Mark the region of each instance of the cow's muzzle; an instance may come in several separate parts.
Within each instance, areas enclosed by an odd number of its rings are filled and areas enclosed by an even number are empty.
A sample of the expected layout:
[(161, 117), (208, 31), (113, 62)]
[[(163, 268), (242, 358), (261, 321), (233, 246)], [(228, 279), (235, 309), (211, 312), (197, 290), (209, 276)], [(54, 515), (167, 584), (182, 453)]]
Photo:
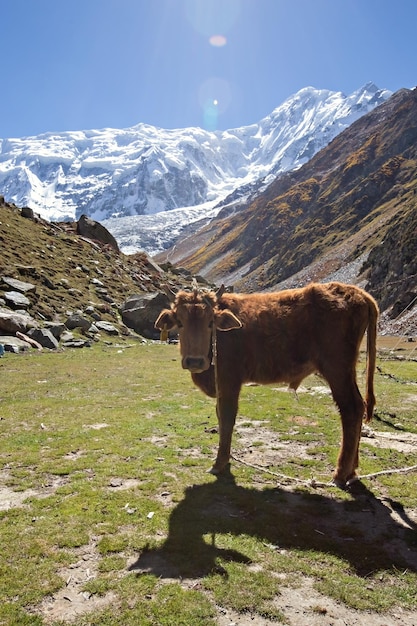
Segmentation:
[(182, 360), (182, 365), (183, 369), (186, 369), (193, 373), (200, 373), (208, 369), (210, 364), (208, 357), (196, 356), (197, 357), (191, 356), (185, 356)]

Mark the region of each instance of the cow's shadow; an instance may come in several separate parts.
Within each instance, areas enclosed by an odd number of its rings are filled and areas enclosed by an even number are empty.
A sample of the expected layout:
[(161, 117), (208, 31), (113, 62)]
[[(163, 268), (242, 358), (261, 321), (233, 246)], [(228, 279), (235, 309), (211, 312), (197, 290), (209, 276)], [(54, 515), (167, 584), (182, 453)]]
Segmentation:
[(256, 489), (238, 486), (230, 472), (214, 482), (191, 486), (186, 489), (184, 498), (173, 510), (170, 516), (168, 537), (160, 547), (154, 548), (146, 546), (130, 569), (138, 574), (152, 573), (161, 578), (201, 577), (214, 572), (226, 575), (225, 562), (251, 563), (249, 556), (239, 551), (220, 547), (217, 543), (225, 543), (221, 535), (231, 536), (249, 535), (260, 539), (274, 550), (313, 550), (333, 554), (345, 560), (358, 575), (365, 577), (380, 570), (406, 570), (417, 571), (417, 526), (407, 515), (401, 504), (378, 498), (360, 482), (355, 483), (348, 500), (336, 497), (334, 493), (321, 494), (307, 491), (289, 491), (279, 488)]

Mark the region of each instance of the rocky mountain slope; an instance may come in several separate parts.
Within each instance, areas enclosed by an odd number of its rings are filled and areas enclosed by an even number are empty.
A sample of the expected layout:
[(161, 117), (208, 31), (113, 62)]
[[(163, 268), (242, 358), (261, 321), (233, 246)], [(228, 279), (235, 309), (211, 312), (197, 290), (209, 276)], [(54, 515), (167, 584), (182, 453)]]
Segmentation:
[[(20, 206), (28, 206), (50, 221), (69, 219), (77, 221), (82, 213), (100, 221), (113, 217), (148, 215), (185, 207), (201, 207), (201, 218), (217, 203), (236, 190), (247, 195), (260, 181), (297, 167), (308, 161), (316, 152), (355, 120), (388, 98), (392, 94), (370, 83), (350, 95), (307, 87), (291, 97), (258, 123), (226, 131), (210, 132), (197, 128), (166, 130), (143, 124), (126, 129), (107, 129), (44, 134), (34, 137), (0, 139), (0, 192), (8, 201)], [(140, 234), (143, 224), (130, 221), (126, 225), (130, 236), (133, 227)], [(143, 247), (137, 238), (136, 251)], [(122, 250), (125, 243), (118, 236)]]
[(377, 298), (383, 310), (392, 308), (392, 315), (410, 305), (416, 296), (417, 252), (417, 89), (399, 91), (386, 102), (351, 125), (300, 169), (280, 176), (254, 201), (231, 211), (226, 208), (208, 225), (195, 236), (184, 240), (173, 249), (156, 257), (160, 260), (167, 258), (214, 281), (233, 283), (236, 289), (252, 291), (304, 284), (310, 280), (345, 279), (365, 285)]
[[(28, 339), (50, 348), (61, 346), (83, 347), (95, 340), (106, 340), (113, 335), (121, 339), (130, 335), (132, 327), (144, 336), (158, 338), (158, 333), (153, 330), (153, 323), (162, 308), (169, 304), (168, 299), (160, 293), (162, 284), (168, 284), (175, 288), (191, 282), (189, 275), (176, 271), (165, 271), (144, 253), (127, 256), (117, 250), (117, 244), (101, 225), (84, 218), (75, 223), (52, 223), (33, 216), (33, 212), (7, 203), (0, 196), (0, 344), (20, 348), (28, 347)], [(130, 300), (135, 294), (141, 296)]]

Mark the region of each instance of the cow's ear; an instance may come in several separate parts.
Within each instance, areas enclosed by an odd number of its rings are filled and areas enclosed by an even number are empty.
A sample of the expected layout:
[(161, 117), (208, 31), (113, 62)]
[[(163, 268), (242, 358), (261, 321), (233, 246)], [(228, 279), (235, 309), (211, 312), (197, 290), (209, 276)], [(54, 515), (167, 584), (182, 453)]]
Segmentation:
[(164, 329), (169, 330), (173, 329), (177, 324), (175, 315), (174, 315), (173, 311), (167, 309), (162, 311), (155, 322), (154, 327), (160, 330)]
[(242, 323), (231, 311), (227, 310), (223, 310), (215, 313), (215, 324), (217, 329), (221, 331), (225, 331), (242, 328)]

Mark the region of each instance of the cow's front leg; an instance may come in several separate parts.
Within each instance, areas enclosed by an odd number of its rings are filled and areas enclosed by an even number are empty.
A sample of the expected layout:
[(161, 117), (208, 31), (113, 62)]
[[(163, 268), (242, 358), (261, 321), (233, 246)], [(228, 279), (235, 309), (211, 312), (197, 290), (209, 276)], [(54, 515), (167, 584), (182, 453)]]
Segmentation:
[(228, 464), (230, 459), (232, 435), (238, 408), (238, 397), (239, 393), (232, 395), (218, 397), (216, 407), (219, 429), (219, 446), (216, 460), (213, 466), (210, 470), (211, 473), (217, 475), (224, 471)]

